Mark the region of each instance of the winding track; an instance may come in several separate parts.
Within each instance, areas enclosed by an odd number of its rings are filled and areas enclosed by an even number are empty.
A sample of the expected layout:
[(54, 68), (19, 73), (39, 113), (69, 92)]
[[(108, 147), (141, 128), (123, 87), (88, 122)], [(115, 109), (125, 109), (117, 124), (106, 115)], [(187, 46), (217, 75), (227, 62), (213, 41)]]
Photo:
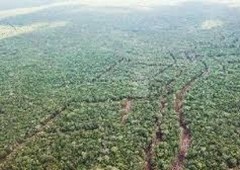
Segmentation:
[[(155, 128), (153, 131), (152, 138), (145, 149), (144, 150), (146, 158), (145, 170), (154, 170), (155, 168), (155, 166), (153, 160), (155, 156), (155, 148), (157, 148), (160, 144), (163, 139), (164, 132), (163, 134), (161, 127), (161, 122), (162, 124), (160, 117), (157, 116), (155, 122)], [(162, 97), (162, 98), (160, 101), (159, 111), (160, 113), (158, 114), (164, 113), (168, 104), (167, 99), (167, 97)], [(166, 93), (166, 94), (170, 95), (172, 91), (172, 88), (168, 86), (176, 82), (176, 79), (172, 79), (168, 81), (163, 88), (163, 89)], [(179, 75), (180, 76), (182, 72), (180, 70)]]
[[(154, 149), (159, 145), (163, 138), (163, 134), (164, 135), (161, 128), (161, 121), (159, 117), (156, 117), (155, 124), (155, 129), (154, 129), (151, 141), (150, 141), (145, 150), (146, 159), (145, 170), (153, 170), (154, 168), (153, 159), (155, 155), (155, 153)], [(168, 99), (164, 98), (160, 101), (160, 113), (163, 113), (165, 110), (167, 104), (167, 100)]]
[[(10, 146), (11, 149), (7, 154), (0, 158), (0, 169), (1, 169), (3, 165), (13, 158), (17, 153), (18, 151), (22, 149), (30, 142), (40, 135), (45, 131), (47, 127), (51, 126), (56, 118), (66, 110), (69, 108), (70, 104), (75, 99), (72, 99), (67, 102), (67, 104), (58, 110), (55, 111), (46, 117), (44, 119), (39, 125), (40, 126), (38, 129), (34, 129), (32, 133), (26, 133), (24, 137), (24, 141), (16, 142)], [(87, 101), (80, 101), (83, 103), (103, 103), (111, 101), (115, 102), (119, 102), (126, 98), (128, 99), (128, 103), (126, 105), (125, 111), (128, 112), (131, 110), (131, 100), (139, 100), (146, 99), (146, 97), (138, 96), (133, 96), (135, 97), (129, 96), (121, 96), (123, 97), (100, 100), (92, 101), (85, 100)], [(123, 62), (123, 61), (127, 59), (122, 57), (114, 63), (115, 64), (110, 65), (92, 80), (92, 82), (95, 82), (101, 78), (101, 77), (107, 73), (112, 71), (117, 65)], [(167, 67), (160, 71), (162, 73), (172, 66), (172, 65), (167, 66)]]
[[(191, 143), (191, 135), (190, 130), (187, 126), (186, 122), (184, 118), (183, 108), (183, 104), (184, 98), (186, 94), (191, 88), (192, 84), (205, 74), (208, 70), (206, 63), (202, 62), (205, 68), (201, 73), (195, 76), (188, 82), (184, 86), (180, 91), (175, 94), (174, 108), (176, 113), (178, 114), (179, 120), (179, 125), (181, 130), (180, 137), (179, 151), (172, 166), (172, 170), (181, 170), (183, 167), (183, 163), (190, 145)], [(51, 126), (56, 118), (69, 107), (70, 103), (66, 104), (68, 105), (62, 107), (61, 109), (54, 112), (45, 119), (39, 128), (30, 134), (26, 134), (23, 142), (18, 142), (11, 146), (12, 150), (4, 157), (0, 159), (0, 169), (3, 164), (15, 156), (17, 152), (26, 146), (26, 144), (33, 140), (37, 137), (41, 135), (45, 131), (47, 127)], [(146, 157), (146, 164), (145, 169), (150, 170), (154, 169), (153, 163), (154, 155), (154, 150), (160, 143), (162, 139), (163, 134), (161, 128), (161, 122), (158, 117), (155, 122), (155, 130), (153, 131), (153, 135), (151, 140), (145, 150)], [(132, 105), (132, 100), (143, 99), (143, 97), (125, 97), (117, 99), (113, 99), (113, 101), (120, 101), (124, 98), (128, 98), (123, 108), (126, 115), (130, 112)], [(101, 76), (112, 70), (118, 64), (125, 60), (123, 58), (119, 60), (114, 64), (108, 67), (103, 73), (99, 74), (94, 81), (101, 78)], [(164, 112), (167, 102), (166, 98), (163, 98), (160, 102), (160, 112)], [(172, 63), (165, 68), (159, 71), (162, 73), (173, 66)], [(167, 83), (165, 87), (167, 91), (169, 90), (168, 86), (176, 80), (172, 80)], [(97, 103), (110, 101), (108, 100), (90, 102), (88, 101), (82, 101), (88, 103)], [(125, 120), (124, 116), (120, 119), (123, 124)], [(166, 93), (169, 95), (169, 92)]]
[(187, 93), (192, 87), (193, 83), (194, 83), (199, 79), (205, 74), (208, 73), (208, 67), (204, 61), (203, 63), (205, 67), (200, 73), (195, 76), (180, 89), (175, 95), (174, 105), (174, 109), (177, 114), (179, 123), (180, 132), (180, 136), (179, 149), (177, 154), (173, 162), (171, 170), (182, 170), (184, 166), (184, 161), (187, 155), (189, 148), (191, 144), (191, 132), (189, 128), (185, 119), (183, 108), (183, 104), (185, 97)]
[(122, 109), (123, 109), (121, 117), (121, 123), (124, 124), (125, 124), (128, 118), (128, 113), (131, 111), (132, 107), (132, 102), (134, 102), (130, 99), (126, 99), (126, 100), (122, 105)]

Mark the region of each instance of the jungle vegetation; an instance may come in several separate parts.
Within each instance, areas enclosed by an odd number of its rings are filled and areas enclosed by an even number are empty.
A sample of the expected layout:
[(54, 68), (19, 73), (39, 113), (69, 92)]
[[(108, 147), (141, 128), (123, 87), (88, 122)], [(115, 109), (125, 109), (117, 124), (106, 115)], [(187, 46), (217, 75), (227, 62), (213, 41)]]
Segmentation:
[(40, 170), (90, 170), (163, 170), (167, 169), (206, 170), (227, 170), (240, 168), (240, 24), (240, 8), (217, 3), (187, 2), (173, 6), (155, 6), (151, 8), (107, 7), (99, 6), (55, 4), (46, 5), (46, 1), (36, 1), (33, 7), (29, 0), (25, 7), (18, 2), (15, 10), (9, 9), (9, 5), (2, 5), (0, 9), (0, 170), (21, 170), (25, 169)]

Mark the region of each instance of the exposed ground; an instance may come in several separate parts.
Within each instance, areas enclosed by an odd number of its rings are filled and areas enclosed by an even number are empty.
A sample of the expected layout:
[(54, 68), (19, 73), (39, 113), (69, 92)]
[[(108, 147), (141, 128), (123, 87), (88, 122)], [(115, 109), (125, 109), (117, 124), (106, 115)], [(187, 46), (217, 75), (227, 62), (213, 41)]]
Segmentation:
[(147, 170), (170, 169), (174, 170), (215, 169), (238, 169), (240, 164), (239, 141), (240, 63), (239, 2), (234, 0), (224, 1), (191, 1), (187, 0), (173, 1), (118, 1), (74, 0), (28, 1), (24, 4), (11, 0), (7, 2), (0, 2), (0, 164), (0, 170), (37, 169), (111, 169), (115, 170), (140, 169)]

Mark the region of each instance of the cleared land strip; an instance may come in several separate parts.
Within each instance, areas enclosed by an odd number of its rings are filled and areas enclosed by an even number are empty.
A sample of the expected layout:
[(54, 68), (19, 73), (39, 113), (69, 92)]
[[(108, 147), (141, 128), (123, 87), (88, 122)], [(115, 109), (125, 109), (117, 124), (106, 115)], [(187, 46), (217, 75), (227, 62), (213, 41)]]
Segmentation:
[[(12, 159), (16, 155), (18, 151), (25, 147), (28, 143), (36, 138), (43, 133), (44, 133), (45, 129), (52, 125), (54, 120), (63, 112), (70, 106), (71, 102), (73, 102), (76, 100), (72, 99), (67, 102), (67, 104), (58, 110), (54, 112), (45, 118), (44, 119), (38, 126), (39, 127), (35, 129), (30, 133), (26, 133), (23, 141), (19, 142), (17, 142), (9, 147), (12, 149), (3, 157), (0, 160), (0, 169), (7, 161)], [(128, 101), (125, 106), (125, 111), (128, 112), (132, 109), (131, 108), (132, 100), (148, 100), (148, 98), (143, 96), (120, 96), (122, 97), (112, 98), (107, 98), (103, 100), (90, 101), (86, 100), (81, 101), (79, 102), (92, 103), (102, 103), (111, 101), (115, 102), (119, 102), (126, 98), (129, 100)], [(161, 131), (160, 124), (160, 120), (156, 120), (156, 128), (154, 132), (153, 131), (155, 137), (153, 137), (152, 144), (148, 145), (151, 146), (149, 154), (146, 151), (146, 154), (150, 156), (150, 157), (147, 162), (149, 162), (149, 166), (151, 164), (152, 160), (154, 157), (154, 148), (160, 143), (162, 134)], [(173, 64), (169, 65), (165, 68), (160, 70), (158, 74), (162, 73), (173, 66)], [(166, 83), (165, 88), (168, 89), (168, 87), (171, 83), (175, 82), (175, 78)], [(162, 100), (161, 103), (160, 111), (163, 111), (165, 107), (166, 103), (164, 104)], [(107, 69), (107, 71), (111, 71), (112, 67), (116, 67), (114, 66), (110, 66), (111, 69)], [(121, 59), (117, 63), (121, 62), (125, 59)], [(102, 75), (107, 72), (106, 71), (105, 70), (103, 74), (100, 74)], [(102, 76), (98, 77), (98, 79)], [(169, 92), (166, 93), (169, 94)]]
[(128, 118), (128, 115), (132, 108), (132, 101), (133, 103), (132, 99), (127, 98), (124, 102), (125, 103), (122, 103), (121, 118), (121, 123), (124, 124), (125, 124)]
[[(153, 159), (155, 155), (155, 148), (159, 145), (163, 138), (163, 133), (161, 127), (161, 121), (159, 117), (156, 117), (155, 124), (155, 129), (154, 129), (151, 141), (150, 141), (145, 150), (146, 159), (145, 170), (153, 170), (154, 168)], [(167, 100), (168, 99), (164, 98), (160, 101), (160, 113), (164, 112), (165, 109), (167, 104)]]
[[(155, 128), (153, 131), (152, 138), (145, 149), (144, 148), (146, 159), (145, 170), (154, 170), (155, 168), (155, 166), (153, 160), (155, 156), (155, 148), (157, 148), (160, 144), (163, 139), (163, 137), (164, 133), (162, 132), (161, 125), (162, 122), (161, 121), (160, 116), (157, 116), (154, 125), (155, 123)], [(163, 114), (165, 111), (168, 104), (167, 99), (167, 97), (160, 97), (161, 99), (160, 98), (159, 114)], [(167, 81), (163, 88), (167, 95), (170, 95), (173, 91), (172, 92), (172, 87), (169, 87), (171, 84), (176, 82), (176, 79), (169, 79), (171, 80)], [(182, 72), (181, 70), (178, 74), (180, 76)]]
[(171, 170), (182, 170), (184, 166), (184, 161), (187, 155), (189, 148), (191, 144), (191, 132), (188, 126), (184, 116), (183, 105), (184, 99), (187, 93), (191, 88), (193, 84), (194, 83), (205, 74), (209, 73), (208, 72), (208, 68), (204, 61), (203, 63), (205, 67), (200, 73), (195, 76), (181, 88), (181, 90), (176, 93), (175, 96), (174, 105), (174, 109), (177, 114), (179, 120), (180, 136), (179, 149), (174, 161), (173, 162)]

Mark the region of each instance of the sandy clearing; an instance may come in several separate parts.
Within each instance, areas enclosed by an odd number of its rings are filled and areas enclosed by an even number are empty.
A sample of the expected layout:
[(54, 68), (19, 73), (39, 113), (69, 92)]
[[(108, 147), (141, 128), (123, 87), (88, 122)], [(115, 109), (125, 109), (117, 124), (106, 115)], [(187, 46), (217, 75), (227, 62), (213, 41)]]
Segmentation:
[(0, 40), (3, 39), (16, 36), (23, 34), (29, 33), (40, 30), (49, 28), (53, 28), (62, 27), (68, 24), (67, 23), (67, 22), (62, 21), (64, 22), (40, 22), (29, 25), (21, 26), (9, 25), (11, 24), (6, 23), (6, 25), (0, 25)]

